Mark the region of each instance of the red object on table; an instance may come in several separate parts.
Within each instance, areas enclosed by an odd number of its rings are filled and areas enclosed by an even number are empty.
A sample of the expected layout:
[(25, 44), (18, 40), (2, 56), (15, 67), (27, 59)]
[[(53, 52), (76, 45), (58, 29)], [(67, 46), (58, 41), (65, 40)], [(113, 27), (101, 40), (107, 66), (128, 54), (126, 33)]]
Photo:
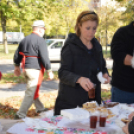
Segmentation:
[(2, 77), (2, 73), (0, 71), (0, 81)]

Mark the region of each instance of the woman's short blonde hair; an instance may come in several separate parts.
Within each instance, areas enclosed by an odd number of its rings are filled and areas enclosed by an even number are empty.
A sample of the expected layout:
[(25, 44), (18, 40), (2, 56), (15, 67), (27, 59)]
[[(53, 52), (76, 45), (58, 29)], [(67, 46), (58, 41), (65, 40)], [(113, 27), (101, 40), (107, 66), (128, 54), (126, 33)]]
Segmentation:
[(93, 11), (86, 10), (88, 11), (84, 11), (79, 14), (77, 18), (75, 27), (76, 35), (79, 36), (81, 35), (81, 32), (79, 26), (82, 26), (82, 23), (89, 20), (94, 21), (98, 22), (97, 23), (97, 26), (99, 22), (99, 18), (97, 14)]

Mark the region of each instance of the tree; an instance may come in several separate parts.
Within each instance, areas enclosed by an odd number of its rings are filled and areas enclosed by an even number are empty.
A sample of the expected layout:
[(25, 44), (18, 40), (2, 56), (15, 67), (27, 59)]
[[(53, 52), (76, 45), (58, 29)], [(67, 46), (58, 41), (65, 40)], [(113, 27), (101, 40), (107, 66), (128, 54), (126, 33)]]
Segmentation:
[(122, 16), (122, 21), (126, 23), (124, 24), (127, 24), (134, 20), (134, 1), (132, 0), (115, 0), (120, 3), (121, 6), (126, 8), (126, 9), (122, 14), (123, 18)]
[(15, 20), (18, 24), (27, 23), (27, 21), (32, 21), (36, 19), (44, 19), (44, 15), (47, 16), (49, 16), (49, 12), (51, 12), (51, 4), (54, 8), (55, 2), (56, 4), (55, 0), (23, 0), (17, 1), (19, 0), (0, 0), (0, 14), (2, 30), (3, 31), (4, 43), (5, 52), (7, 55), (8, 51), (7, 44), (6, 33), (6, 29), (7, 21), (10, 19)]
[(59, 22), (61, 22), (60, 26), (64, 26), (64, 30), (66, 33), (65, 32), (66, 37), (66, 39), (70, 31), (74, 32), (74, 29), (76, 21), (78, 14), (84, 10), (89, 10), (88, 5), (88, 4), (90, 0), (88, 0), (86, 3), (86, 0), (85, 1), (79, 0), (64, 0), (64, 2), (62, 2), (62, 8), (64, 9), (60, 10), (62, 12), (59, 12), (59, 16), (61, 21)]
[[(116, 5), (116, 7), (111, 5), (104, 5), (106, 6), (102, 6), (100, 10), (97, 11), (97, 13), (99, 17), (100, 21), (97, 31), (96, 35), (99, 37), (100, 37), (101, 41), (101, 44), (106, 46), (106, 54), (107, 52), (107, 43), (108, 45), (110, 41), (109, 39), (111, 35), (112, 37), (114, 33), (121, 23), (121, 22), (119, 18), (120, 15), (121, 17), (121, 12), (118, 12), (116, 9), (120, 6)], [(104, 41), (105, 38), (105, 43)]]

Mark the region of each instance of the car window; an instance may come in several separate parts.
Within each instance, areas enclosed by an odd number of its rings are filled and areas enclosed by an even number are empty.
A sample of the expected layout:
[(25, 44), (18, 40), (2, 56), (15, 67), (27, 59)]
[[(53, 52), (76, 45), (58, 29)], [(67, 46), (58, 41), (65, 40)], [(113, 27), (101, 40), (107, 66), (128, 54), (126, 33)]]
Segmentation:
[(63, 44), (63, 42), (57, 42), (54, 44), (53, 45), (51, 48), (61, 48)]
[(48, 46), (55, 41), (53, 40), (46, 40), (46, 42), (47, 46)]

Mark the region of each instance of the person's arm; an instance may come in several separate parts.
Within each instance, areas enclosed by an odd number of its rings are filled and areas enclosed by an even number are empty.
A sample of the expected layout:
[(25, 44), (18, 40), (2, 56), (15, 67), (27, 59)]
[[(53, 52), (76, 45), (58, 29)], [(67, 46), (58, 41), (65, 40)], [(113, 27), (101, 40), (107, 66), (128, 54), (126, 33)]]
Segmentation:
[(49, 58), (47, 46), (43, 38), (42, 41), (39, 45), (39, 56), (41, 60), (41, 62), (46, 70), (47, 72), (51, 72), (51, 66)]
[(20, 76), (21, 72), (20, 67), (20, 63), (22, 59), (22, 57), (19, 53), (20, 49), (19, 51), (19, 46), (15, 52), (13, 60), (14, 64), (14, 75), (19, 76)]
[(47, 46), (44, 40), (43, 39), (41, 44), (39, 44), (39, 55), (41, 59), (41, 61), (43, 65), (46, 70), (47, 74), (49, 78), (49, 79), (53, 79), (54, 77), (54, 75), (52, 71), (50, 62), (48, 54)]
[(128, 128), (129, 124), (128, 122), (122, 129), (125, 134), (132, 134), (134, 133), (129, 133), (129, 132)]
[(13, 58), (14, 66), (18, 66), (19, 67), (22, 59), (22, 55), (19, 54), (20, 48), (20, 44), (15, 52), (15, 53)]
[(134, 118), (134, 113), (133, 111), (130, 115), (129, 113), (128, 119), (131, 120), (132, 120), (133, 116)]
[(61, 82), (68, 85), (73, 87), (75, 86), (77, 81), (81, 76), (78, 75), (72, 72), (71, 71), (73, 67), (73, 56), (71, 52), (70, 47), (71, 46), (68, 45), (64, 46), (61, 52), (61, 66), (58, 72), (58, 75)]
[(125, 36), (126, 34), (124, 33), (124, 29), (120, 29), (114, 34), (111, 44), (111, 55), (115, 63), (122, 65), (129, 65), (129, 59), (126, 52), (127, 45), (125, 41)]
[(73, 56), (71, 52), (71, 49), (69, 45), (67, 45), (64, 47), (63, 48), (61, 52), (61, 66), (58, 72), (58, 75), (61, 82), (65, 84), (70, 86), (75, 87), (76, 83), (80, 84), (80, 85), (84, 90), (88, 91), (94, 87), (94, 85), (90, 80), (89, 78), (83, 77), (74, 73), (71, 71), (73, 67), (74, 62), (73, 60)]
[(133, 116), (132, 120), (128, 125), (128, 130), (129, 134), (134, 134), (134, 118)]

